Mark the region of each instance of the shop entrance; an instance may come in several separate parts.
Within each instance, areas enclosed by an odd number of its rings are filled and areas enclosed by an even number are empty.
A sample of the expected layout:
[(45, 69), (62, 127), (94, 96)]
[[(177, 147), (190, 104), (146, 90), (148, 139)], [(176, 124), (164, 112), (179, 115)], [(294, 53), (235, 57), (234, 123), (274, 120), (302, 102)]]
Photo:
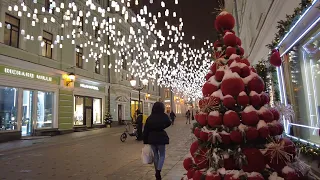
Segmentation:
[(123, 112), (122, 105), (118, 105), (118, 123), (121, 124), (122, 124), (123, 116)]
[(74, 121), (74, 125), (91, 127), (94, 124), (100, 124), (102, 123), (101, 119), (101, 99), (90, 97), (79, 96), (75, 96), (75, 104)]
[(23, 90), (23, 100), (22, 117), (22, 121), (21, 130), (22, 136), (27, 136), (32, 135), (33, 129), (34, 128), (33, 123), (33, 116), (32, 116), (34, 111), (33, 102), (34, 91), (28, 90)]

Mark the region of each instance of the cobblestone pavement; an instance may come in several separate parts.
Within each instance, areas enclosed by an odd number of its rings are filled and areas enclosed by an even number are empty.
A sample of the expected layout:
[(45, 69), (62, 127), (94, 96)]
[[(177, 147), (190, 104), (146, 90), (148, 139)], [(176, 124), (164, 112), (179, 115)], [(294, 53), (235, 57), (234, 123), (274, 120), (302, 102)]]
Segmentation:
[[(0, 144), (0, 179), (3, 180), (117, 180), (121, 179), (126, 180), (151, 180), (155, 179), (152, 165), (143, 165), (140, 158), (143, 143), (135, 141), (134, 137), (129, 137), (125, 143), (120, 142), (120, 135), (125, 127), (117, 127), (109, 129), (103, 129), (83, 132), (79, 132), (55, 137), (18, 141)], [(163, 172), (164, 180), (180, 180), (182, 176), (185, 172), (182, 166), (182, 162), (184, 158), (188, 153), (192, 137), (190, 133), (190, 129), (191, 125), (186, 125), (184, 120), (177, 119), (175, 125), (168, 128), (167, 131), (170, 137), (170, 145), (167, 146), (167, 154)]]

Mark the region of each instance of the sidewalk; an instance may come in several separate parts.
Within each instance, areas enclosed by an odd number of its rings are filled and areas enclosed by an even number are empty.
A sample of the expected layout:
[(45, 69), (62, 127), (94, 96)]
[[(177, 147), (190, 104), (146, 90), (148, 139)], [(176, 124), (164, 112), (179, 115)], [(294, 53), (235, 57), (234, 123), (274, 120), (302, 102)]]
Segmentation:
[[(64, 180), (123, 180), (154, 180), (154, 169), (152, 165), (143, 165), (141, 161), (141, 149), (144, 143), (135, 141), (135, 137), (128, 137), (127, 141), (123, 143), (120, 140), (120, 134), (124, 131), (124, 127), (115, 127), (115, 128), (81, 132), (41, 139), (18, 141), (0, 144), (0, 180), (55, 180), (59, 179)], [(167, 131), (170, 138), (170, 143), (167, 147), (166, 158), (162, 173), (164, 180), (180, 180), (185, 172), (182, 163), (185, 157), (189, 152), (190, 145), (192, 141), (191, 125), (186, 125), (183, 119), (178, 118), (173, 126), (169, 127)]]

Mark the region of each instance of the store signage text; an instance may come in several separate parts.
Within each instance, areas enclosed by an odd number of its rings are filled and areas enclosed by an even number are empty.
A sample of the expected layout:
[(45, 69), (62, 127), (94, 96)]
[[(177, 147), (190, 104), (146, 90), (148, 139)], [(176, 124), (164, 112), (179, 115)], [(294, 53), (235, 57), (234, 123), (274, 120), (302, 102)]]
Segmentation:
[(35, 78), (39, 80), (48, 81), (48, 82), (52, 82), (52, 77), (50, 77), (42, 75), (29, 72), (27, 72), (19, 70), (8, 68), (4, 68), (4, 73), (18, 76), (21, 76), (34, 79)]
[(85, 84), (80, 84), (81, 89), (82, 88), (95, 90), (99, 91), (99, 87)]

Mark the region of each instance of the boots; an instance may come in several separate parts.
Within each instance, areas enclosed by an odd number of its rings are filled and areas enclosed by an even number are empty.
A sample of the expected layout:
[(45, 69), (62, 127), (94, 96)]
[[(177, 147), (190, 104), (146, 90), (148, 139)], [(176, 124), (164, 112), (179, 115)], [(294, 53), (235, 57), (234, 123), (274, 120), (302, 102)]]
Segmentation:
[(156, 180), (161, 180), (162, 179), (161, 176), (161, 170), (156, 170), (156, 175), (155, 173)]

